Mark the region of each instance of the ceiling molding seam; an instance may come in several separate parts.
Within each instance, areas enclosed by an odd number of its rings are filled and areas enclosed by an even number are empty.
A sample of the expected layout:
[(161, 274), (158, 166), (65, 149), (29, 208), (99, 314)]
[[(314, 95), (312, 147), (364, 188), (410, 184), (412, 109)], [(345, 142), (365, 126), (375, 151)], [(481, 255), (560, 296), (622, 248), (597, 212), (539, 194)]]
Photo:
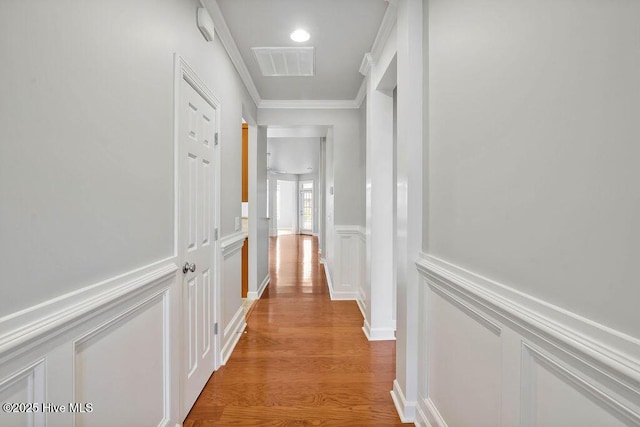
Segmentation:
[(355, 100), (262, 100), (258, 108), (263, 109), (356, 109), (360, 107)]
[(256, 86), (253, 81), (246, 65), (233, 38), (218, 4), (216, 0), (200, 0), (201, 4), (209, 11), (214, 22), (215, 31), (218, 35), (222, 43), (237, 71), (247, 90), (257, 107), (261, 104), (262, 100)]
[(370, 70), (370, 69), (380, 58), (383, 49), (392, 32), (397, 20), (397, 1), (393, 0), (387, 0), (389, 4), (388, 4), (379, 29), (370, 52), (365, 54), (360, 69), (360, 73), (366, 76)]

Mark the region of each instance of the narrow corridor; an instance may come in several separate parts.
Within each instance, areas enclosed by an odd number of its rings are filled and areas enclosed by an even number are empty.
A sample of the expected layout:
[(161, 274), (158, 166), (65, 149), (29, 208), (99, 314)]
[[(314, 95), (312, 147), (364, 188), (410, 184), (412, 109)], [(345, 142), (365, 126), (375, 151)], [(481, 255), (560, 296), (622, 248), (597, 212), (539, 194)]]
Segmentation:
[(311, 236), (288, 235), (271, 239), (270, 268), (271, 282), (250, 314), (247, 330), (237, 345), (229, 361), (212, 376), (184, 423), (185, 427), (208, 426), (278, 426), (301, 425), (338, 426), (396, 426), (401, 424), (389, 393), (395, 374), (395, 342), (368, 342), (361, 329), (363, 320), (355, 301), (330, 301), (323, 268), (318, 261), (317, 239)]

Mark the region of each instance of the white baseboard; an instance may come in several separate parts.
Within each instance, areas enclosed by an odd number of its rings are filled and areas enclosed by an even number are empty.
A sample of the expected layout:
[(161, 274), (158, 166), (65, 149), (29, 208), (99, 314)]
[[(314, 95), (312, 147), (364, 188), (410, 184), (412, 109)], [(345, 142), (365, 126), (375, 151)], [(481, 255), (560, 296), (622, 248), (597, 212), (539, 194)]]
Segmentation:
[(325, 274), (328, 288), (330, 293), (330, 300), (357, 300), (357, 293), (352, 292), (348, 291), (338, 291), (334, 290), (332, 277), (329, 271), (328, 265), (325, 260), (321, 262), (324, 267)]
[(416, 425), (421, 426), (423, 425), (427, 427), (449, 427), (434, 404), (430, 399), (425, 399), (422, 405), (425, 409), (424, 413), (421, 406), (418, 409), (416, 419)]
[(332, 280), (332, 279), (326, 259), (322, 258), (320, 261), (324, 268), (325, 275), (328, 288), (330, 292), (330, 294), (333, 287)]
[(395, 329), (391, 328), (371, 328), (371, 327), (366, 317), (362, 329), (365, 335), (369, 341), (379, 341), (396, 340), (395, 333)]
[(260, 299), (263, 293), (270, 281), (270, 276), (268, 273), (263, 280), (257, 292), (248, 292), (247, 297), (247, 299), (251, 300), (255, 300)]
[(327, 280), (327, 284), (330, 294), (330, 300), (357, 300), (357, 293), (348, 291), (338, 291), (334, 290), (333, 283), (331, 275), (329, 271), (328, 265), (325, 261), (323, 264), (324, 265), (325, 275)]
[(363, 316), (363, 319), (366, 318), (366, 308), (365, 304), (363, 300), (359, 298), (356, 299), (357, 304), (362, 316)]
[(348, 300), (352, 301), (357, 300), (357, 293), (348, 291), (336, 291), (331, 288), (330, 289), (330, 296), (331, 300)]
[(246, 327), (243, 307), (241, 306), (236, 312), (229, 324), (224, 327), (223, 340), (224, 342), (221, 353), (222, 365), (225, 365), (232, 353), (242, 334)]
[(394, 379), (393, 384), (393, 388), (390, 393), (395, 406), (397, 411), (400, 418), (403, 423), (411, 423), (415, 421), (416, 406), (416, 402), (408, 402), (400, 385), (397, 380)]

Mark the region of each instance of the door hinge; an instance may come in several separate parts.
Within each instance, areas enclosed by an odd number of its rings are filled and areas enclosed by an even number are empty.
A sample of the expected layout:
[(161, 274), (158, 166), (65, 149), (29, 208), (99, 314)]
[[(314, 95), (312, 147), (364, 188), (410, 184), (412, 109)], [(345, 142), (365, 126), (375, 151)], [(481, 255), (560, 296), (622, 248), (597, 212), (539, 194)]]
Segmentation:
[(216, 132), (214, 138), (214, 145), (216, 145), (217, 146), (219, 142), (219, 136), (218, 132)]
[(218, 228), (215, 228), (214, 231), (214, 241), (217, 241), (218, 239)]
[(216, 321), (214, 324), (214, 335), (217, 335), (218, 333), (218, 324)]

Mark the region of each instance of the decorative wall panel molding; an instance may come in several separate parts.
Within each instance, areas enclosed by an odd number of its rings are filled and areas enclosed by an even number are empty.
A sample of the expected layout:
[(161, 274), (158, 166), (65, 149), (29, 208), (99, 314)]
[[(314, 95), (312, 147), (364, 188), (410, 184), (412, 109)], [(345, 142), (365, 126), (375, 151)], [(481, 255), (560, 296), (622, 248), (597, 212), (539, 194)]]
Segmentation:
[(329, 289), (332, 300), (358, 300), (359, 290), (364, 277), (360, 270), (363, 255), (365, 249), (362, 237), (364, 229), (360, 226), (353, 226), (337, 225), (335, 228), (335, 240), (334, 238), (335, 256), (334, 271), (330, 281), (328, 280)]
[[(177, 339), (178, 293), (177, 267), (172, 259), (151, 264), (30, 308), (4, 319), (0, 369), (0, 399), (62, 404), (91, 403), (95, 406), (91, 416), (70, 413), (68, 407), (65, 413), (39, 413), (28, 419), (5, 422), (0, 413), (0, 425), (92, 425), (108, 419), (113, 420), (114, 414), (126, 424), (130, 422), (159, 425), (172, 425), (178, 422), (178, 376), (180, 360), (176, 352), (179, 343), (170, 341)], [(137, 396), (151, 384), (154, 392), (142, 394), (143, 408), (120, 408), (117, 402), (125, 396), (119, 386), (118, 376), (125, 377), (130, 391)]]
[(220, 245), (222, 256), (226, 258), (241, 250), (243, 245), (246, 238), (246, 234), (242, 232), (238, 232), (225, 237), (220, 240)]
[[(466, 407), (474, 416), (474, 425), (532, 426), (543, 425), (613, 425), (640, 426), (640, 340), (523, 293), (430, 255), (422, 254), (416, 264), (421, 277), (419, 356), (420, 363), (419, 398), (415, 421), (420, 426), (470, 425), (468, 419), (459, 416), (452, 408)], [(501, 404), (488, 412), (486, 404), (479, 408), (472, 394), (458, 393), (452, 396), (457, 373), (486, 372), (500, 366), (500, 374), (495, 373), (482, 379), (484, 392), (499, 397)], [(473, 327), (471, 321), (483, 326), (488, 333), (481, 333)], [(466, 352), (474, 357), (451, 357)], [(439, 376), (446, 364), (450, 372)]]
[(175, 276), (177, 268), (172, 258), (157, 262), (50, 300), (0, 319), (0, 362), (8, 357), (51, 339), (80, 323), (95, 315), (108, 306), (119, 302), (123, 299), (130, 298), (151, 287), (158, 286)]

